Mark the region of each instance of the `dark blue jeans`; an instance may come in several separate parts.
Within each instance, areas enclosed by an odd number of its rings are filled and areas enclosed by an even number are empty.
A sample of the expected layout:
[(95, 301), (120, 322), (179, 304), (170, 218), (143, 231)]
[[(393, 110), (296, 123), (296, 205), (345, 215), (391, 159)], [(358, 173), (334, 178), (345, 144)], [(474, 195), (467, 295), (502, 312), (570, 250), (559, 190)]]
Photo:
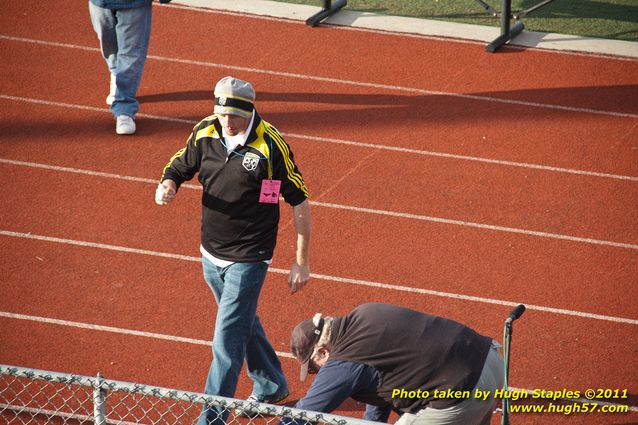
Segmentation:
[[(247, 263), (235, 263), (227, 267), (217, 267), (203, 256), (202, 261), (205, 280), (213, 292), (218, 305), (212, 348), (213, 357), (206, 383), (205, 394), (234, 397), (240, 372), (245, 358), (249, 375), (253, 382), (252, 393), (258, 397), (263, 397), (284, 394), (288, 392), (287, 382), (282, 370), (280, 362), (268, 339), (256, 313), (259, 295), (269, 266), (265, 262)], [(199, 424), (212, 423), (220, 424), (226, 421), (229, 412), (221, 412), (217, 409), (209, 409), (200, 419)]]

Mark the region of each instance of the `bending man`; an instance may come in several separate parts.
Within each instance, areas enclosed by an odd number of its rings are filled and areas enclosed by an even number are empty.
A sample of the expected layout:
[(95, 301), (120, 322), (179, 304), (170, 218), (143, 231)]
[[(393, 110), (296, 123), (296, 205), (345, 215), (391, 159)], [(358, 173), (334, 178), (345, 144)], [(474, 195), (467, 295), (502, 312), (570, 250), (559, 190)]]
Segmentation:
[[(291, 351), (301, 364), (301, 379), (305, 380), (308, 373), (317, 374), (305, 397), (294, 406), (300, 409), (330, 413), (349, 397), (367, 404), (364, 419), (386, 423), (392, 410), (400, 414), (399, 425), (479, 425), (489, 424), (495, 404), (494, 391), (503, 387), (503, 364), (496, 342), (454, 321), (387, 304), (371, 303), (357, 307), (344, 317), (323, 317), (319, 314), (297, 325), (292, 334)], [(481, 397), (476, 397), (476, 390), (481, 390)], [(290, 419), (283, 419), (282, 424), (290, 423)]]

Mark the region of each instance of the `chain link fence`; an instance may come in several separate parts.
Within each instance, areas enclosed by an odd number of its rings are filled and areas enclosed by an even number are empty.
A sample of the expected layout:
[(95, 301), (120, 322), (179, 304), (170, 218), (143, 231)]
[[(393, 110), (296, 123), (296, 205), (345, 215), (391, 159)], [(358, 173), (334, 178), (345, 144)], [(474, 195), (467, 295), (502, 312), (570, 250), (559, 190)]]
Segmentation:
[(211, 423), (217, 425), (222, 423), (241, 425), (257, 424), (276, 425), (281, 419), (301, 425), (320, 424), (343, 425), (374, 425), (375, 423), (358, 419), (307, 411), (286, 407), (171, 389), (105, 379), (100, 376), (91, 377), (38, 370), (14, 366), (0, 365), (0, 423), (13, 424), (143, 424), (147, 425), (195, 424), (205, 407), (219, 413), (219, 419)]

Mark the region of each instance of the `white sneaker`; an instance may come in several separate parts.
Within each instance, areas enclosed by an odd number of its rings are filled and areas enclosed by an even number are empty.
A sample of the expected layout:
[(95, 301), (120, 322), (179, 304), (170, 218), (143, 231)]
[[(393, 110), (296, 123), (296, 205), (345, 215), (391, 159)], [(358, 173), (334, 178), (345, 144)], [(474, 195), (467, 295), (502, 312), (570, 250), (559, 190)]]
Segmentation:
[(113, 104), (117, 87), (116, 84), (116, 80), (115, 75), (111, 73), (110, 76), (110, 90), (108, 95), (106, 98), (106, 104), (110, 106), (111, 105)]
[(237, 416), (245, 418), (250, 418), (275, 416), (271, 407), (263, 406), (258, 410), (256, 403), (275, 404), (279, 403), (288, 397), (288, 390), (284, 394), (267, 397), (259, 397), (253, 394), (248, 397), (241, 408), (235, 409), (234, 413)]
[(136, 126), (135, 122), (133, 118), (127, 115), (119, 115), (116, 119), (116, 133), (122, 135), (127, 135), (134, 134), (136, 130)]

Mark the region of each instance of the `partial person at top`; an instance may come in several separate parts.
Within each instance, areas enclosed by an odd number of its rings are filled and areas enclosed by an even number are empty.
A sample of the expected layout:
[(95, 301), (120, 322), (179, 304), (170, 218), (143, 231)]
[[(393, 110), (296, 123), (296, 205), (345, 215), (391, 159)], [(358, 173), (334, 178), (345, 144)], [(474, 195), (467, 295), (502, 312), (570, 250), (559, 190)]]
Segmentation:
[[(116, 134), (129, 135), (136, 132), (135, 116), (139, 109), (139, 103), (136, 98), (141, 79), (146, 58), (150, 39), (152, 18), (152, 0), (89, 0), (89, 11), (92, 25), (99, 39), (102, 54), (106, 62), (110, 76), (110, 88), (106, 101), (116, 120)], [(172, 0), (160, 0), (160, 3), (168, 3)]]

